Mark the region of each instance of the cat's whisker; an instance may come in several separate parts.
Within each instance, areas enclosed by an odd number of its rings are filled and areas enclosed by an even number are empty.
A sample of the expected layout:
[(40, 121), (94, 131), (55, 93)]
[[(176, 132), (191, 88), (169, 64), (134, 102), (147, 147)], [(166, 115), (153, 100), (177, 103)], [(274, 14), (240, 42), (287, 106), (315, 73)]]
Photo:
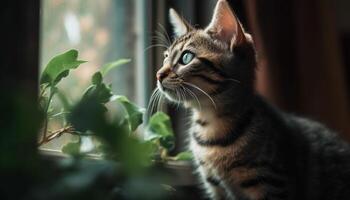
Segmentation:
[(157, 93), (157, 89), (155, 89), (152, 93), (149, 100), (147, 108), (147, 112), (148, 118), (152, 113), (152, 112), (151, 108), (153, 104), (155, 94)]
[(186, 100), (186, 98), (183, 91), (181, 87), (179, 87), (180, 98), (180, 102), (179, 102), (181, 105), (181, 102), (185, 102)]
[(179, 87), (180, 98), (181, 96), (180, 101), (183, 102), (186, 100), (186, 96), (185, 98), (183, 90), (180, 84)]
[(160, 93), (161, 92), (157, 92), (157, 93), (154, 98), (153, 104), (151, 110), (152, 108), (152, 114), (151, 114), (152, 116), (155, 112), (158, 101), (158, 100)]
[(200, 111), (202, 111), (202, 107), (201, 103), (199, 99), (195, 93), (188, 89), (188, 90), (192, 95), (193, 93), (193, 95), (198, 103)]
[(171, 40), (169, 35), (165, 28), (162, 24), (158, 23), (158, 24), (163, 31), (163, 32), (166, 36), (167, 40), (169, 44), (170, 47), (171, 41)]
[(151, 110), (152, 110), (152, 114), (151, 114), (152, 116), (155, 112), (157, 103), (158, 103), (159, 92), (155, 95), (153, 103)]
[(213, 105), (216, 110), (217, 108), (216, 104), (215, 102), (211, 96), (203, 90), (197, 86), (195, 85), (184, 81), (183, 83), (187, 85), (196, 89), (201, 92), (206, 96), (209, 98)]
[(154, 112), (154, 107), (157, 97), (159, 94), (160, 93), (158, 88), (156, 88), (153, 92), (150, 98), (150, 100), (147, 108), (148, 118), (147, 120), (151, 117)]
[(163, 99), (163, 95), (161, 92), (158, 99), (157, 110), (157, 112), (163, 112), (163, 104), (164, 102), (163, 101), (164, 97)]
[(199, 100), (199, 99), (195, 93), (188, 89), (188, 90), (192, 95), (193, 93), (193, 95), (195, 98), (198, 104), (200, 111), (202, 111), (202, 106)]
[(179, 88), (177, 89), (179, 96), (178, 94), (178, 98), (177, 105), (178, 103), (177, 109), (179, 109), (180, 105), (181, 107), (182, 97), (181, 92), (181, 88)]
[[(178, 86), (180, 86), (180, 90), (182, 94), (183, 98), (183, 102), (184, 102), (186, 101), (186, 97), (188, 93), (191, 97), (192, 95), (187, 92), (185, 87), (181, 84)], [(186, 110), (186, 115), (187, 113), (187, 108)]]
[(145, 47), (144, 53), (150, 49), (156, 47), (161, 47), (166, 49), (169, 48), (165, 45), (159, 44), (155, 44), (151, 45), (146, 48)]
[(169, 46), (171, 43), (172, 42), (169, 42), (167, 38), (164, 34), (159, 31), (155, 31), (156, 35), (160, 37), (161, 39), (162, 37), (162, 41), (165, 41), (163, 42)]
[[(189, 91), (186, 87), (181, 84), (180, 83), (180, 87), (183, 88), (184, 100), (185, 102), (186, 98), (187, 94), (188, 94), (192, 97), (194, 96), (187, 91)], [(189, 109), (185, 109), (185, 114), (187, 117)]]
[(187, 99), (188, 92), (187, 92), (185, 87), (181, 85), (180, 86), (182, 90), (181, 90), (183, 94), (184, 99), (184, 103)]
[(155, 37), (152, 37), (151, 42), (152, 44), (156, 43), (154, 44), (160, 44), (166, 46), (168, 46), (164, 40), (160, 38), (156, 37), (158, 36), (153, 36)]
[(169, 47), (170, 43), (168, 42), (166, 37), (162, 34), (158, 32), (155, 32), (151, 34), (150, 37), (152, 43), (160, 44), (165, 46)]
[(194, 97), (200, 109), (200, 111), (202, 111), (202, 107), (198, 98), (195, 93), (194, 93), (190, 90), (184, 86), (181, 86), (185, 89), (183, 90), (186, 91), (189, 95), (190, 93), (190, 96)]
[(162, 92), (160, 92), (158, 99), (157, 109), (156, 110), (157, 112), (162, 111), (164, 110), (162, 108), (163, 102), (164, 97), (163, 99), (164, 96)]
[(152, 38), (153, 41), (159, 42), (164, 45), (169, 46), (169, 42), (168, 44), (167, 39), (162, 36), (158, 35), (154, 35)]
[(176, 99), (176, 104), (177, 104), (176, 108), (178, 111), (180, 103), (181, 99), (179, 97), (178, 91), (179, 90), (175, 89)]
[(154, 107), (155, 112), (154, 113), (158, 112), (159, 110), (159, 104), (161, 100), (160, 100), (162, 96), (162, 94), (163, 93), (159, 92), (156, 99), (155, 104), (155, 109)]
[(162, 97), (162, 93), (159, 91), (157, 96), (156, 99), (154, 109), (154, 113), (159, 112), (159, 105)]

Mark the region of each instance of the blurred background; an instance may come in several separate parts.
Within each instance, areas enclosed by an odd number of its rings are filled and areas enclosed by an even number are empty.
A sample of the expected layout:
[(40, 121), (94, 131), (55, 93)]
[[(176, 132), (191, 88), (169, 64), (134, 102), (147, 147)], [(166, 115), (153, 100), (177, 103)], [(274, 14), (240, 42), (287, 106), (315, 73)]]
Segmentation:
[[(20, 123), (28, 123), (34, 120), (38, 90), (38, 76), (52, 57), (69, 49), (76, 49), (80, 52), (79, 59), (90, 61), (77, 70), (59, 86), (72, 102), (79, 100), (80, 95), (89, 83), (91, 75), (104, 64), (122, 58), (130, 58), (132, 62), (113, 71), (107, 78), (115, 93), (125, 95), (142, 107), (146, 107), (152, 90), (155, 86), (155, 73), (162, 63), (164, 48), (151, 46), (158, 42), (154, 38), (166, 32), (171, 36), (171, 28), (168, 21), (168, 8), (173, 7), (189, 21), (199, 27), (205, 27), (210, 19), (217, 0), (40, 0), (29, 0), (25, 1), (15, 0), (7, 0), (1, 8), (0, 18), (3, 29), (0, 33), (2, 48), (0, 48), (1, 80), (1, 133), (12, 132), (13, 138), (3, 135), (0, 139), (3, 152), (16, 149), (15, 157), (31, 148), (36, 147), (36, 140), (30, 139), (18, 144), (16, 138), (20, 131), (36, 131), (35, 127), (28, 128)], [(303, 115), (322, 122), (331, 128), (337, 130), (342, 137), (350, 142), (350, 0), (264, 0), (228, 0), (247, 31), (252, 34), (256, 45), (258, 59), (257, 78), (257, 90), (279, 108), (298, 115)], [(184, 142), (186, 137), (185, 112), (169, 105), (166, 109), (171, 116), (178, 142), (175, 151), (183, 150), (185, 146)], [(46, 148), (57, 149), (70, 138), (62, 138), (47, 145)], [(50, 123), (52, 130), (59, 125)]]
[[(147, 91), (147, 87), (137, 88), (137, 77), (143, 77), (142, 70), (137, 70), (138, 59), (142, 61), (137, 54), (143, 56), (144, 52), (137, 53), (137, 45), (144, 42), (143, 35), (144, 31), (138, 30), (137, 26), (140, 20), (135, 12), (137, 1), (113, 0), (105, 0), (101, 1), (91, 0), (41, 0), (40, 29), (40, 54), (39, 59), (41, 72), (45, 68), (47, 64), (53, 57), (70, 49), (75, 49), (79, 51), (79, 58), (88, 62), (81, 67), (71, 72), (70, 76), (60, 83), (59, 87), (71, 104), (78, 101), (84, 91), (91, 83), (91, 76), (104, 65), (122, 58), (131, 58), (132, 62), (121, 67), (108, 76), (106, 81), (112, 85), (113, 92), (120, 95), (125, 95), (133, 101), (139, 100), (138, 103), (144, 104), (145, 98), (137, 96), (137, 90)], [(46, 149), (57, 150), (61, 149), (62, 145), (72, 140), (72, 135), (66, 135), (42, 146)], [(49, 124), (49, 130), (58, 130), (62, 125), (62, 119), (58, 117)], [(55, 96), (54, 102), (56, 102), (55, 109), (62, 107), (57, 100), (59, 97)], [(117, 109), (115, 105), (110, 105), (115, 113)], [(140, 64), (142, 69), (145, 66)]]

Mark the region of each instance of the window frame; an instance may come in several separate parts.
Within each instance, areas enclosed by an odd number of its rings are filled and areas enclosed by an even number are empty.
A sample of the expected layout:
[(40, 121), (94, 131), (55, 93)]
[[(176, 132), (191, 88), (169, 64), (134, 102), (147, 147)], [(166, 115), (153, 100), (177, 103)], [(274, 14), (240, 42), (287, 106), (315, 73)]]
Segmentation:
[(11, 93), (18, 94), (25, 94), (30, 102), (37, 102), (38, 84), (39, 48), (39, 38), (40, 2), (36, 0), (29, 0), (23, 2), (19, 0), (12, 0), (5, 3), (0, 13), (2, 26), (6, 27), (6, 31), (1, 31), (0, 35), (2, 39), (2, 44), (1, 53), (2, 57), (0, 60), (2, 71), (0, 76), (1, 86), (4, 91), (7, 91), (6, 94), (1, 94), (7, 96)]

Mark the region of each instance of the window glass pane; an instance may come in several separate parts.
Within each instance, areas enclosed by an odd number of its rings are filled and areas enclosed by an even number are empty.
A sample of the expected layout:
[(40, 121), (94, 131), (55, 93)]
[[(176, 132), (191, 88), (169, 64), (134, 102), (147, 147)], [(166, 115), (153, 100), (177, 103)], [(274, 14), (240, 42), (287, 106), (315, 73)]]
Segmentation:
[[(97, 71), (103, 64), (122, 58), (135, 58), (136, 43), (138, 40), (138, 36), (135, 32), (135, 1), (126, 0), (42, 0), (41, 31), (41, 71), (51, 58), (70, 49), (76, 49), (80, 52), (79, 59), (88, 61), (89, 62), (72, 71), (69, 77), (64, 79), (58, 86), (72, 102), (77, 101), (90, 83), (90, 79), (93, 73)], [(135, 85), (135, 79), (134, 61), (130, 63), (112, 71), (106, 79), (106, 83), (112, 83), (113, 91), (118, 94), (125, 95), (132, 100), (136, 102)], [(46, 148), (60, 149), (63, 143), (69, 140), (68, 136), (64, 136), (44, 146)], [(58, 117), (54, 122), (49, 124), (49, 130), (56, 130), (62, 127), (63, 122)]]

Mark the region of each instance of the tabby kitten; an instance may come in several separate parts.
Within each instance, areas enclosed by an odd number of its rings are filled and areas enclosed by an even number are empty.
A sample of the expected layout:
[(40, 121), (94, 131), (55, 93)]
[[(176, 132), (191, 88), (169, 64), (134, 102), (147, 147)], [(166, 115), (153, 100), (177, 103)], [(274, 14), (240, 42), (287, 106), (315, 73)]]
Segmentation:
[(199, 176), (207, 193), (211, 199), (262, 200), (290, 199), (297, 200), (341, 200), (350, 199), (350, 149), (348, 144), (342, 141), (332, 132), (319, 123), (306, 119), (293, 116), (282, 112), (271, 106), (255, 93), (254, 88), (256, 61), (253, 41), (250, 35), (245, 32), (235, 15), (225, 0), (219, 0), (215, 8), (213, 17), (208, 27), (204, 29), (196, 29), (183, 19), (171, 8), (170, 13), (170, 19), (175, 31), (176, 38), (170, 47), (164, 53), (164, 63), (161, 69), (157, 72), (158, 88), (171, 101), (179, 102), (192, 111), (192, 126), (190, 132), (190, 148), (194, 155)]

